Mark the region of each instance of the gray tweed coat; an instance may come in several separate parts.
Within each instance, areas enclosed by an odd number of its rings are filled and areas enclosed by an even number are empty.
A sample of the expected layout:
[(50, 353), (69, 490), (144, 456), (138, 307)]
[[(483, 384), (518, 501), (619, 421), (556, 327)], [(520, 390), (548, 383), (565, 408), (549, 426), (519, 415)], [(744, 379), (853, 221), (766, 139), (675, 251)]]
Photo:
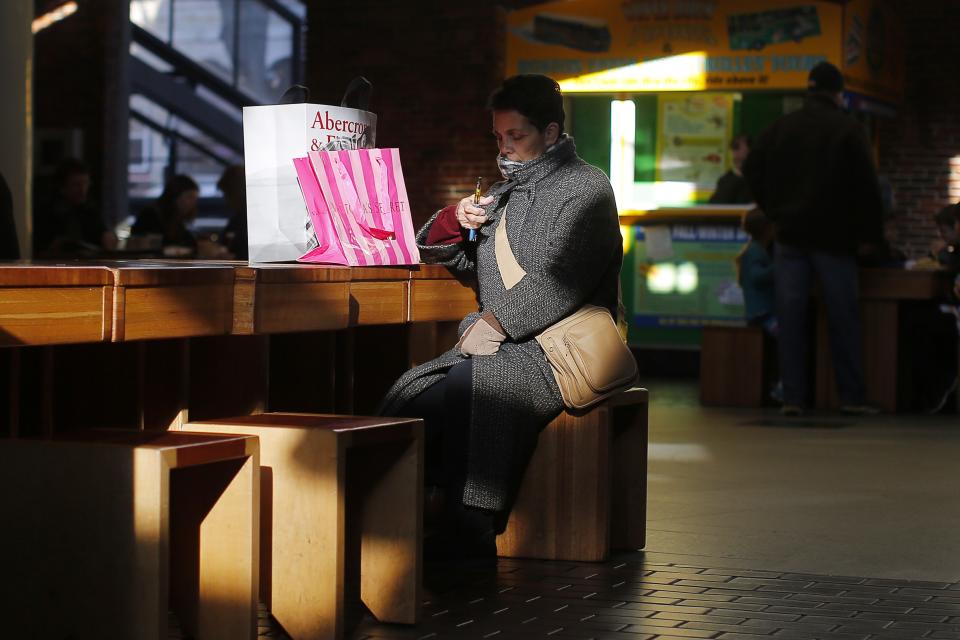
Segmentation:
[[(500, 511), (509, 508), (540, 431), (563, 407), (560, 393), (546, 358), (534, 336), (588, 302), (606, 307), (616, 314), (622, 246), (614, 195), (607, 176), (578, 157), (572, 137), (564, 136), (551, 150), (518, 170), (510, 179), (496, 184), (486, 193), (496, 199), (485, 209), (491, 221), (479, 230), (475, 251), (460, 244), (424, 246), (436, 213), (417, 234), (421, 254), (426, 262), (445, 264), (455, 270), (477, 272), (480, 311), (492, 311), (509, 336), (495, 355), (474, 357), (467, 480), (462, 501), (467, 505)], [(454, 347), (437, 358), (405, 373), (383, 399), (381, 414), (403, 416), (403, 406), (446, 374), (447, 369), (464, 359)], [(494, 252), (494, 230), (506, 206), (508, 211), (507, 231), (511, 248), (527, 275), (508, 292), (503, 285)], [(460, 335), (480, 316), (478, 311), (467, 316), (459, 326)]]

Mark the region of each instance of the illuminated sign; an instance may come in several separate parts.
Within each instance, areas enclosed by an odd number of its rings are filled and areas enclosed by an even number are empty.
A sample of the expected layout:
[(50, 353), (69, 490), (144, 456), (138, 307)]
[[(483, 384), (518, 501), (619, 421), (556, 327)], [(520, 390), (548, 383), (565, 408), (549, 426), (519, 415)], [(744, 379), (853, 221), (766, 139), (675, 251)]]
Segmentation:
[(808, 71), (822, 59), (841, 65), (843, 9), (834, 3), (790, 0), (701, 0), (697, 1), (627, 0), (620, 2), (597, 0), (568, 0), (512, 11), (508, 19), (508, 73), (541, 73), (556, 78), (565, 92), (626, 92), (715, 89), (720, 90), (805, 88)]

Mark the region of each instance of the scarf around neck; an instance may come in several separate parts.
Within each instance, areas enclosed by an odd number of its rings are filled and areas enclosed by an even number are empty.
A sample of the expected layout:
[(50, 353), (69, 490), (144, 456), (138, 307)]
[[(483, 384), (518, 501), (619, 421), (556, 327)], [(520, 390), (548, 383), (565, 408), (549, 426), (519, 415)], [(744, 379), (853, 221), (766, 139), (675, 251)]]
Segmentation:
[(497, 185), (486, 194), (496, 199), (485, 207), (491, 222), (481, 227), (480, 233), (487, 236), (492, 236), (498, 219), (501, 199), (512, 191), (517, 191), (516, 197), (511, 196), (511, 220), (523, 221), (533, 201), (537, 183), (576, 156), (576, 150), (573, 138), (566, 134), (562, 134), (556, 143), (550, 147), (540, 156), (532, 160), (524, 162), (512, 161), (498, 155), (497, 161), (501, 171), (506, 180)]
[(518, 161), (510, 160), (501, 155), (497, 155), (497, 163), (503, 177), (509, 181), (524, 182), (544, 176), (551, 172), (558, 166), (575, 154), (575, 146), (572, 138), (564, 132), (554, 144), (547, 148), (541, 156), (529, 161)]

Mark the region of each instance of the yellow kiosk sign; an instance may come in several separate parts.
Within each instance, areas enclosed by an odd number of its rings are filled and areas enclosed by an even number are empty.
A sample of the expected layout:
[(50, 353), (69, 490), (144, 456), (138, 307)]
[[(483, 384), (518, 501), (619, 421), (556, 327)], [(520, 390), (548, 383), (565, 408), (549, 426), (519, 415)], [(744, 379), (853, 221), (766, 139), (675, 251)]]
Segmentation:
[(565, 92), (624, 92), (706, 90), (785, 89), (805, 88), (808, 71), (822, 59), (842, 65), (843, 7), (832, 3), (789, 0), (567, 0), (514, 11), (509, 15), (507, 48), (508, 74), (541, 73), (556, 78)]
[(903, 57), (904, 43), (899, 21), (891, 3), (883, 0), (850, 0), (844, 7), (843, 71), (848, 89), (897, 102), (902, 98), (905, 74)]

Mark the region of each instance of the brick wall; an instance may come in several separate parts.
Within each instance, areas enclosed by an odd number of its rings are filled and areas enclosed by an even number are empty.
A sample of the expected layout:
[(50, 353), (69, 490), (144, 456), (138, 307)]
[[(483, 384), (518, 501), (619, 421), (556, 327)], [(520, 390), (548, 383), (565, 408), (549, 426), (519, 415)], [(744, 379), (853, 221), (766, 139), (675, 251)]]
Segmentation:
[(895, 119), (880, 119), (878, 130), (880, 171), (889, 177), (893, 188), (900, 244), (912, 256), (924, 255), (937, 233), (931, 217), (946, 204), (960, 201), (960, 84), (957, 80), (957, 62), (960, 58), (960, 38), (955, 28), (960, 22), (960, 4), (955, 0), (930, 0), (916, 3), (897, 3), (905, 29), (906, 95)]
[[(439, 208), (472, 193), (477, 176), (484, 176), (487, 184), (500, 178), (495, 164), (496, 148), (490, 133), (490, 118), (484, 107), (487, 96), (504, 78), (506, 14), (500, 3), (482, 0), (467, 3), (421, 0), (387, 3), (376, 0), (309, 0), (308, 5), (307, 83), (316, 102), (338, 104), (344, 89), (354, 75), (365, 75), (374, 85), (371, 109), (378, 114), (377, 146), (399, 146), (415, 225), (424, 221)], [(536, 3), (516, 1), (508, 6), (531, 5)], [(337, 27), (323, 28), (324, 23), (334, 21)]]

